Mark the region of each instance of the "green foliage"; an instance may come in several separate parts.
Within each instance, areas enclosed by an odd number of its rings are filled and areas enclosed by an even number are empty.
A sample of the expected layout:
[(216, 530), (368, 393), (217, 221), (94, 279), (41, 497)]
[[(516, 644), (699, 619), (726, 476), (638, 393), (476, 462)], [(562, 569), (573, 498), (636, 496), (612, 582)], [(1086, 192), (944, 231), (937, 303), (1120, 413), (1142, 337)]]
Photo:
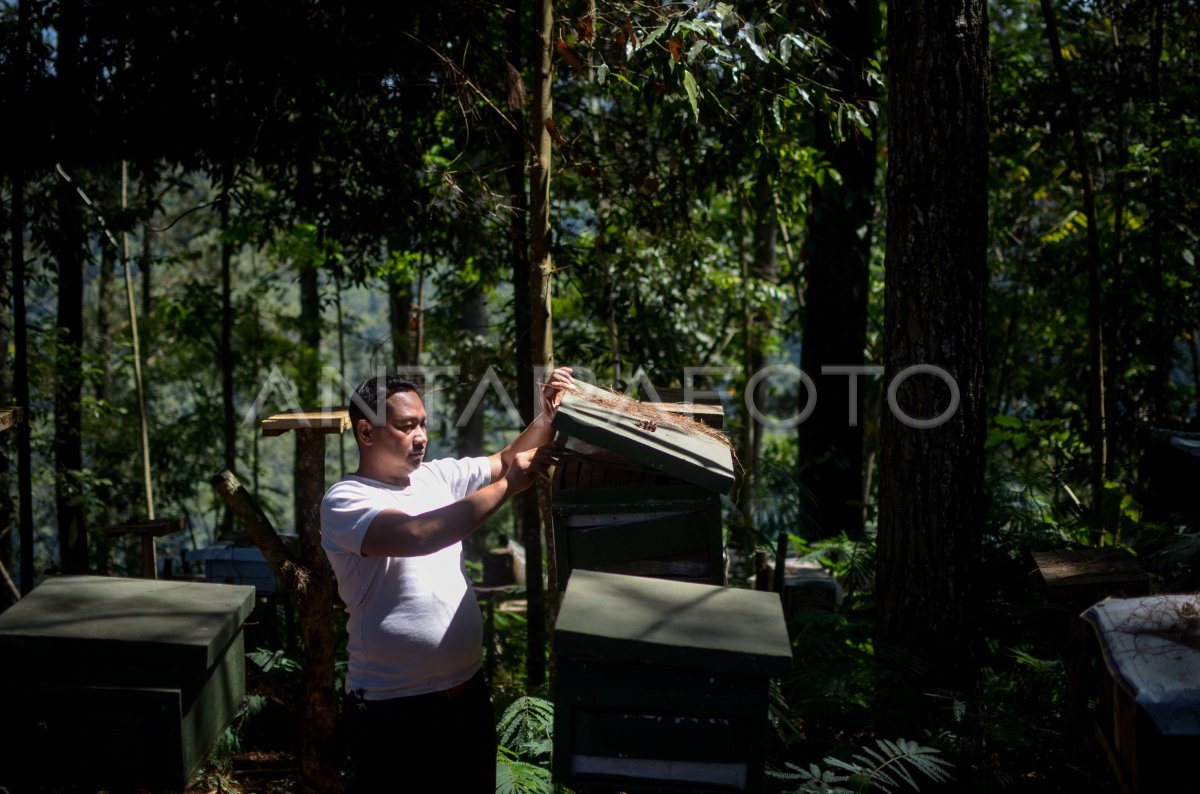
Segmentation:
[(300, 661), (285, 656), (285, 651), (281, 649), (276, 650), (258, 649), (247, 653), (247, 659), (260, 668), (263, 673), (274, 673), (289, 676), (297, 675), (301, 671)]
[(503, 712), (497, 726), (498, 742), (497, 765), (497, 794), (553, 794), (561, 789), (553, 784), (549, 767), (553, 750), (553, 730), (554, 704), (542, 698), (527, 695), (516, 698)]
[(516, 753), (501, 745), (497, 751), (496, 794), (553, 794), (555, 788), (552, 782), (550, 771), (540, 766), (522, 761)]
[(843, 532), (837, 537), (820, 540), (809, 545), (809, 551), (801, 556), (800, 560), (818, 562), (832, 571), (839, 582), (848, 593), (872, 588), (875, 572), (876, 532), (874, 528), (866, 528), (861, 539), (852, 539)]
[(520, 755), (533, 758), (542, 758), (548, 756), (552, 751), (554, 708), (553, 703), (544, 699), (532, 696), (520, 696), (508, 706), (503, 713), (497, 725), (498, 740), (501, 745), (512, 748)]
[(954, 779), (950, 773), (954, 767), (941, 756), (941, 750), (903, 739), (892, 740), (876, 739), (874, 748), (866, 744), (847, 761), (831, 756), (824, 759), (824, 768), (814, 763), (805, 768), (789, 763), (785, 766), (788, 771), (772, 771), (771, 777), (801, 783), (793, 791), (797, 794), (856, 794), (869, 791), (894, 792), (902, 788), (920, 791), (919, 778), (935, 783), (942, 783)]
[(216, 759), (226, 759), (242, 751), (242, 741), (245, 730), (246, 724), (262, 712), (267, 703), (267, 698), (261, 695), (249, 694), (245, 698), (230, 724), (218, 738), (210, 755)]

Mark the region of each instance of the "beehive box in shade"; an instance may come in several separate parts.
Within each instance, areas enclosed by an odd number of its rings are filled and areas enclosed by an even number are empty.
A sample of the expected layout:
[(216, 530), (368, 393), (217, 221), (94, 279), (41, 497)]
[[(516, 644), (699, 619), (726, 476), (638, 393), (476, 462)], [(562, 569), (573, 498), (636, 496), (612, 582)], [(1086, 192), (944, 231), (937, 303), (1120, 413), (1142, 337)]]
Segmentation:
[(728, 492), (734, 480), (732, 454), (727, 444), (702, 432), (683, 430), (686, 422), (652, 421), (590, 398), (609, 398), (606, 392), (577, 383), (579, 394), (566, 393), (553, 422), (564, 454), (556, 473), (552, 502), (559, 587), (567, 587), (572, 571), (580, 569), (658, 577), (701, 583), (724, 584), (724, 568), (720, 495)]
[(555, 695), (554, 780), (573, 789), (603, 791), (757, 792), (761, 789), (770, 679), (787, 673), (791, 663), (791, 650), (778, 594), (577, 569), (565, 595), (553, 633), (558, 673)]
[(1126, 790), (1140, 792), (1179, 792), (1196, 790), (1195, 758), (1200, 748), (1200, 631), (1196, 630), (1200, 614), (1200, 598), (1193, 595), (1164, 595), (1122, 599), (1107, 599), (1090, 607), (1081, 617), (1094, 629), (1093, 651), (1096, 709), (1094, 723), (1096, 736)]
[(206, 758), (213, 743), (234, 716), (245, 694), (245, 658), (242, 625), (255, 603), (253, 586), (82, 576), (50, 578), (0, 616), (0, 701), (6, 705), (0, 744), (0, 785), (23, 791), (22, 784), (61, 782), (83, 787), (136, 786), (160, 790), (183, 790)]

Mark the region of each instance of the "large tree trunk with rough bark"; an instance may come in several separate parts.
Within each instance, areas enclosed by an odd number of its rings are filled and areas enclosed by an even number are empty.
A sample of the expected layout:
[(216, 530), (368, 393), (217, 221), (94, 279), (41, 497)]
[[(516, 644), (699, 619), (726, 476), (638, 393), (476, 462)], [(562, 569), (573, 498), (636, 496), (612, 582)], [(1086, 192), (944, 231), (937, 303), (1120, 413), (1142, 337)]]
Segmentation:
[[(889, 131), (885, 292), (885, 364), (890, 404), (883, 417), (877, 570), (878, 642), (911, 653), (930, 673), (921, 683), (970, 690), (976, 676), (977, 579), (984, 515), (985, 366), (987, 265), (988, 83), (989, 58), (986, 7), (983, 0), (914, 0), (888, 3)], [(908, 368), (921, 366), (939, 369), (920, 373)]]

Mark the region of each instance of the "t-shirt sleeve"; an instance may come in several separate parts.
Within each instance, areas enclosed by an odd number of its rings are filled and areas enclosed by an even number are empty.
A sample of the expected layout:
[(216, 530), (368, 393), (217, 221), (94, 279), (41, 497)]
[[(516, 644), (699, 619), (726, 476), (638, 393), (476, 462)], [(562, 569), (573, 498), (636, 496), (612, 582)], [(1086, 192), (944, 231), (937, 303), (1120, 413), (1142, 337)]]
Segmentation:
[(337, 483), (328, 491), (321, 504), (321, 529), (322, 547), (331, 552), (347, 552), (361, 556), (362, 540), (370, 524), (382, 509), (383, 505), (370, 499), (370, 488), (354, 481), (346, 480)]
[(427, 477), (436, 477), (452, 497), (451, 501), (458, 501), (491, 482), (491, 466), (488, 457), (454, 459), (450, 458), (439, 459), (426, 464), (423, 468)]
[(461, 499), (481, 488), (491, 483), (491, 467), (490, 460), (486, 457), (460, 459), (460, 482), (455, 490), (457, 499)]

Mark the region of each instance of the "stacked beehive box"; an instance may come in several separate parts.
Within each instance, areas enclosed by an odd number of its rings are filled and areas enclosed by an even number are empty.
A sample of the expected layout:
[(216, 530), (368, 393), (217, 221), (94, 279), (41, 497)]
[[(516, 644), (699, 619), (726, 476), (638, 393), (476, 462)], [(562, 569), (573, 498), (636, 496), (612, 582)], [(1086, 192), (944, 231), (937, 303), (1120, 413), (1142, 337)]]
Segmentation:
[(553, 508), (559, 581), (567, 587), (554, 632), (558, 674), (555, 695), (554, 775), (556, 780), (578, 791), (722, 791), (753, 792), (761, 789), (769, 678), (784, 675), (791, 663), (791, 649), (778, 595), (725, 587), (720, 498), (733, 484), (732, 454), (727, 444), (706, 431), (652, 407), (635, 405), (583, 386), (578, 393), (566, 395), (554, 422), (567, 453), (557, 472)]
[(625, 401), (600, 389), (577, 383), (577, 392), (566, 394), (553, 423), (566, 454), (557, 469), (553, 499), (555, 549), (559, 586), (567, 587), (572, 570), (584, 569), (716, 584), (725, 582), (720, 496), (729, 492), (734, 480), (732, 452), (713, 429), (706, 434), (693, 419), (681, 412)]
[(242, 627), (254, 604), (254, 587), (247, 586), (85, 576), (50, 578), (0, 617), (0, 701), (5, 704), (5, 717), (0, 723), (0, 782), (15, 791), (56, 782), (95, 791), (108, 786), (147, 787), (157, 791), (184, 790), (239, 707), (245, 692), (245, 656)]

